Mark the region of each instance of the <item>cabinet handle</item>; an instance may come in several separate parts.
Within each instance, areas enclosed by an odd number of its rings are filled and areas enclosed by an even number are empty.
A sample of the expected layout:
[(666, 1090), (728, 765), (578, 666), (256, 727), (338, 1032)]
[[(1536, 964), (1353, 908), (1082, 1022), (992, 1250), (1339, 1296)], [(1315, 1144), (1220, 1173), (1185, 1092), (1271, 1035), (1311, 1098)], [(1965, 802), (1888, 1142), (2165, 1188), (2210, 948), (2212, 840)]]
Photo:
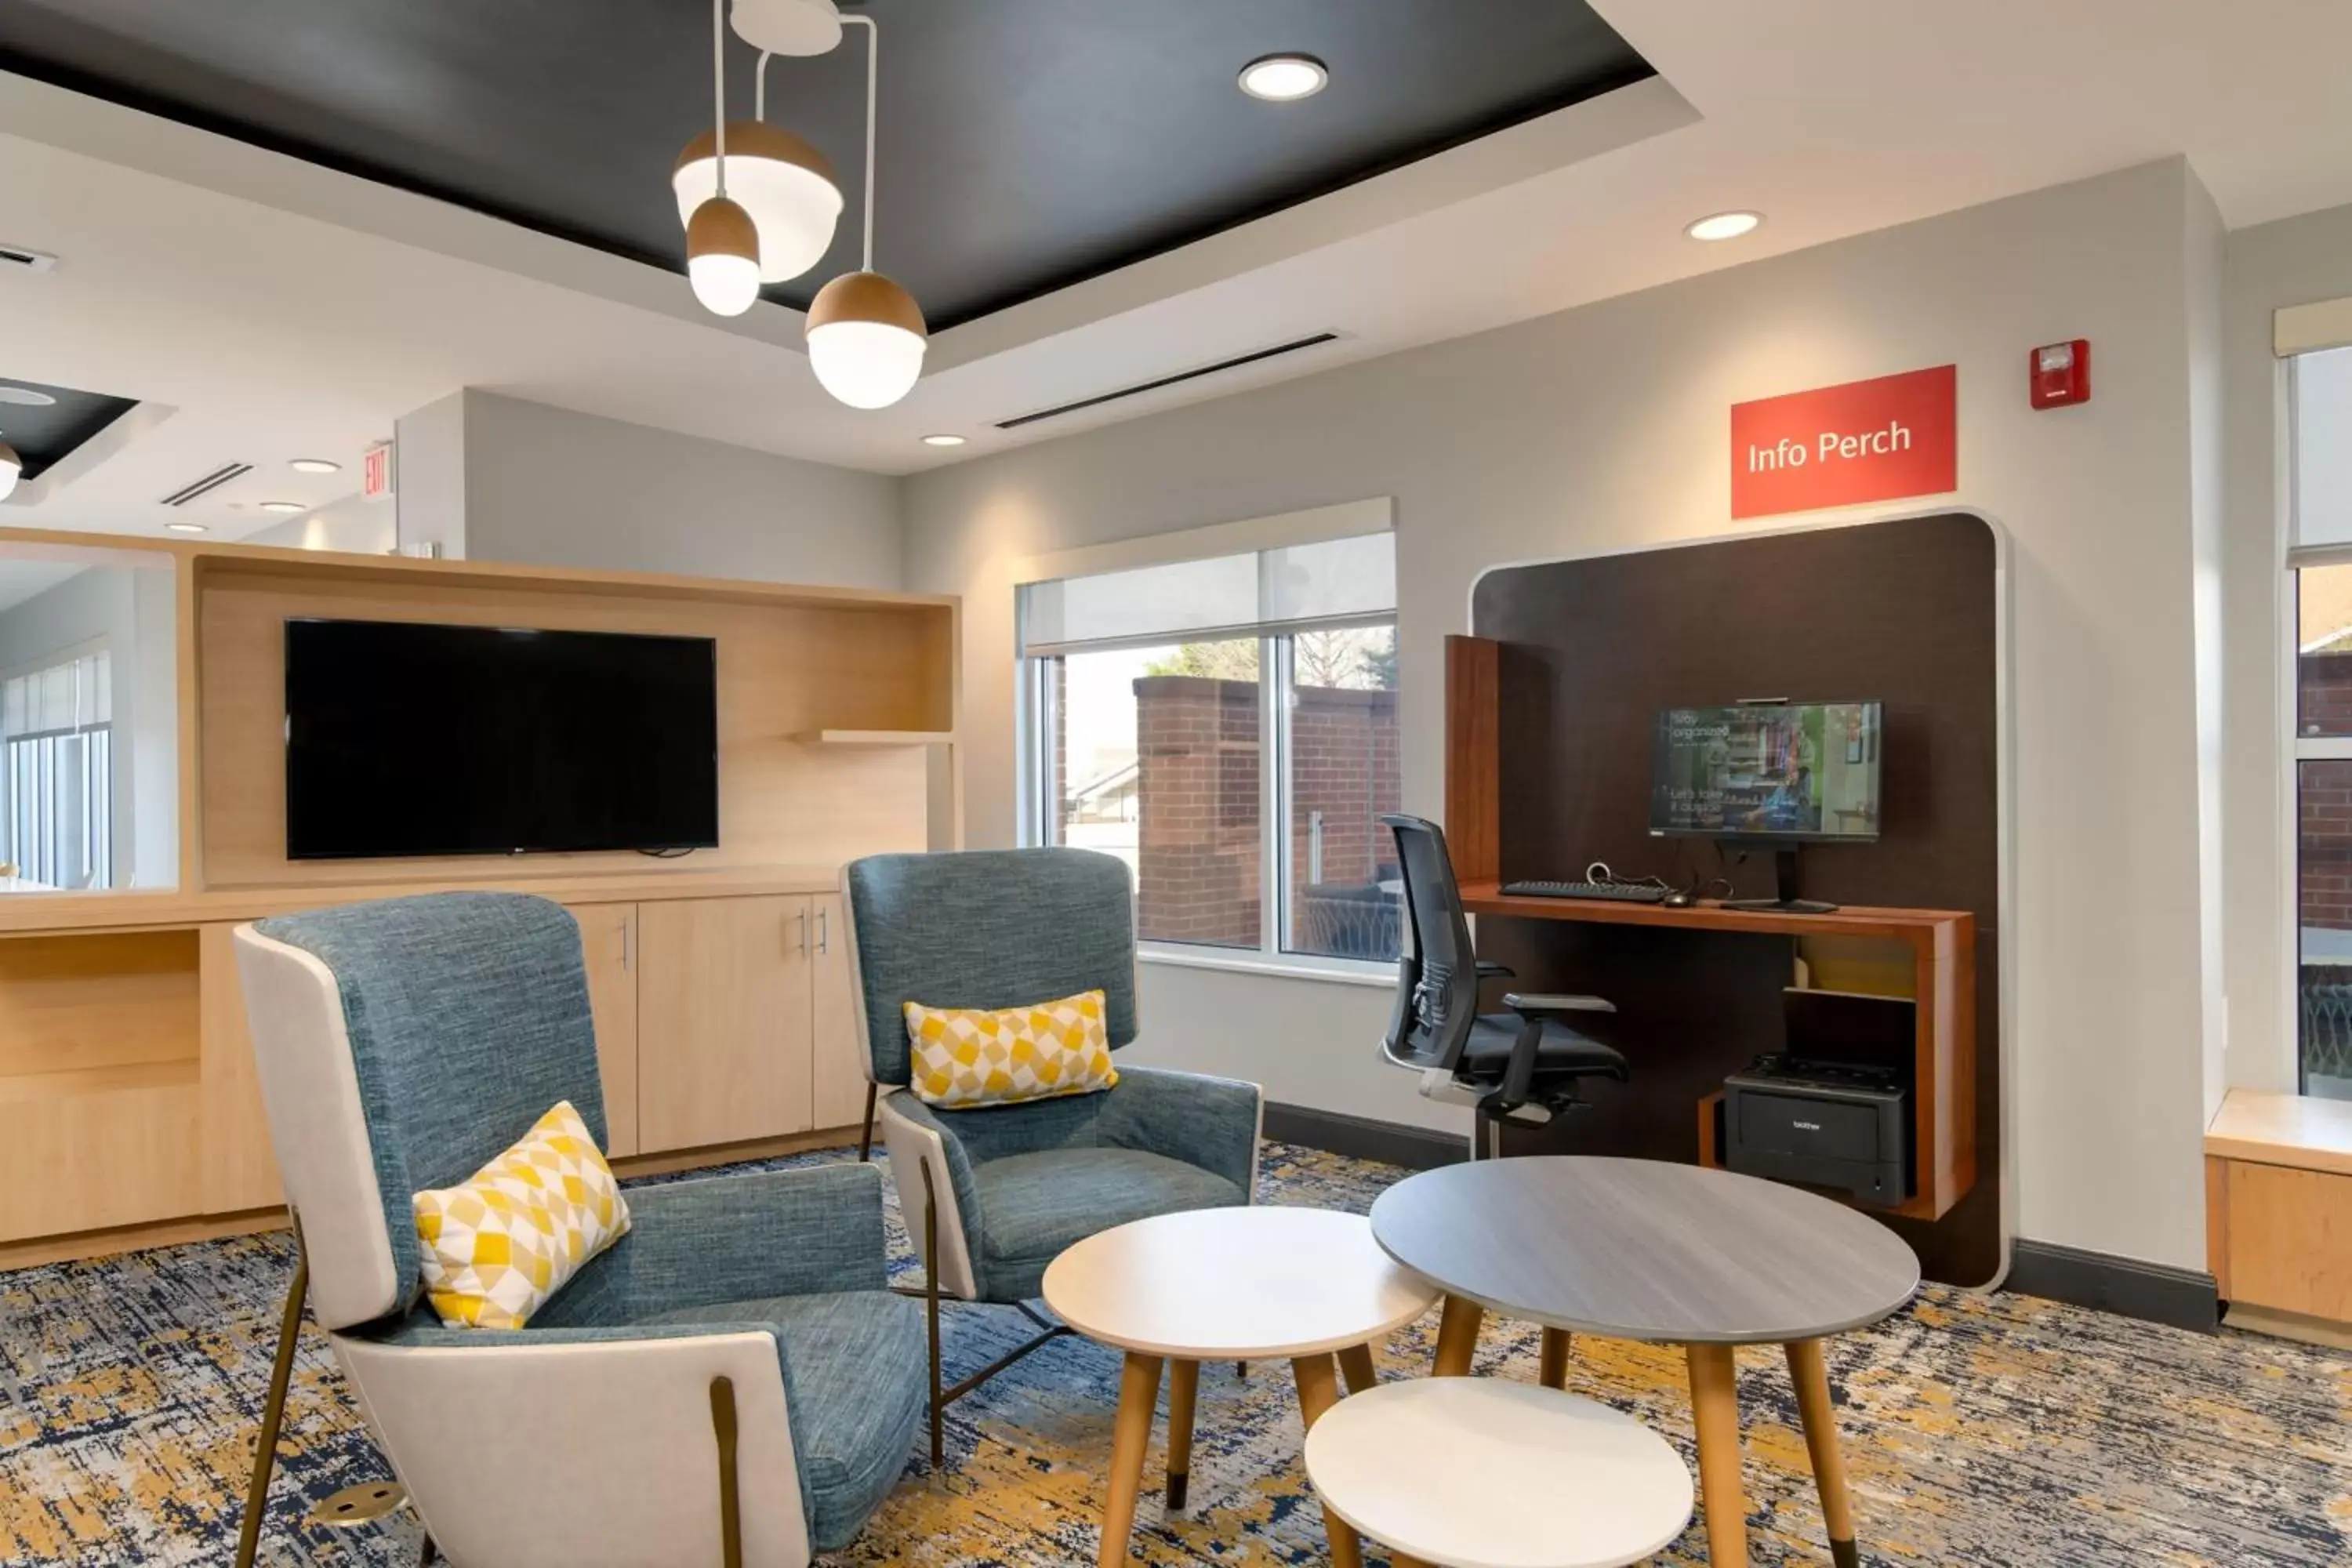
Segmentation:
[(633, 968), (633, 936), (635, 921), (633, 918), (625, 918), (621, 930), (621, 961), (624, 971), (627, 972)]
[(829, 926), (827, 910), (820, 909), (817, 914), (817, 924), (818, 936), (817, 952), (821, 954), (829, 953)]
[(799, 937), (799, 944), (798, 951), (804, 955), (809, 952), (809, 914), (807, 909), (803, 908), (798, 911)]

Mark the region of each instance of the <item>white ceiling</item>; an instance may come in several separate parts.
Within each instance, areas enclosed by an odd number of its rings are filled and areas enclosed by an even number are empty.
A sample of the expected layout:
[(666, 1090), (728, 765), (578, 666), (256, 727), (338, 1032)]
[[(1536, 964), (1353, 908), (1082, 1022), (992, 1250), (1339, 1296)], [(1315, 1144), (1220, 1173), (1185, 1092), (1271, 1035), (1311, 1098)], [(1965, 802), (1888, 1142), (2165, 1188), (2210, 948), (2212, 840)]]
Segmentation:
[[(0, 506), (6, 522), (154, 533), (160, 496), (233, 458), (257, 469), (187, 512), (234, 537), (278, 520), (252, 509), (265, 499), (321, 504), (352, 489), (359, 454), (401, 415), (465, 384), (782, 453), (887, 472), (911, 471), (2167, 155), (2186, 153), (2233, 227), (2352, 201), (2352, 97), (2340, 83), (2352, 52), (2352, 5), (2341, 0), (1976, 0), (1959, 6), (1854, 0), (1595, 0), (1663, 77), (940, 336), (926, 381), (897, 409), (858, 414), (824, 397), (798, 351), (799, 317), (767, 304), (731, 322), (701, 314), (680, 278), (16, 78), (0, 78), (0, 242), (58, 253), (55, 272), (0, 271), (0, 374), (169, 405), (172, 416), (35, 506)], [(993, 421), (1324, 330), (1342, 342), (1011, 434)], [(1763, 209), (1770, 221), (1748, 240), (1700, 247), (1679, 233), (1690, 217), (1735, 205)], [(284, 465), (303, 455), (343, 460), (343, 474), (306, 479)], [(973, 437), (955, 453), (919, 445), (934, 429)]]

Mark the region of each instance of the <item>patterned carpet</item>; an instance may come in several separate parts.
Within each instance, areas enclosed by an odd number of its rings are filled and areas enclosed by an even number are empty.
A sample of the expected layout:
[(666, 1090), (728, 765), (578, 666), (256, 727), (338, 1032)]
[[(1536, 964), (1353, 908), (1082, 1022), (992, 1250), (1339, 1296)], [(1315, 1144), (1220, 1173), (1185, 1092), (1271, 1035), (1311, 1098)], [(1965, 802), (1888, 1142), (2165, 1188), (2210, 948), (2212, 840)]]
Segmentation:
[[(2352, 1356), (2234, 1333), (2202, 1337), (2011, 1295), (1979, 1297), (1937, 1289), (1896, 1320), (1837, 1342), (1830, 1359), (1867, 1563), (1881, 1564), (2203, 1564), (2314, 1568), (2352, 1559)], [(249, 1436), (265, 1388), (277, 1310), (292, 1260), (287, 1239), (266, 1236), (0, 1275), (0, 1559), (8, 1563), (226, 1563), (234, 1544)], [(919, 1460), (837, 1567), (1011, 1568), (1091, 1563), (1119, 1366), (1112, 1352), (1062, 1340), (950, 1411), (949, 1466), (935, 1478)], [(1226, 1367), (1203, 1370), (1190, 1511), (1166, 1517), (1154, 1456), (1133, 1549), (1148, 1563), (1287, 1564), (1325, 1561), (1320, 1521), (1299, 1471), (1297, 1404), (1282, 1368), (1255, 1369), (1245, 1382)], [(300, 1527), (309, 1500), (386, 1472), (319, 1335), (306, 1332), (262, 1561), (342, 1568), (415, 1563), (417, 1528), (410, 1519), (345, 1533)], [(1827, 1552), (1792, 1399), (1777, 1352), (1740, 1354), (1753, 1557), (1761, 1564), (1826, 1563)], [(1690, 1456), (1690, 1424), (1679, 1355), (1654, 1347), (1580, 1339), (1570, 1386), (1642, 1415)], [(1270, 1144), (1265, 1200), (1361, 1210), (1400, 1171)], [(971, 1367), (1020, 1338), (1026, 1326), (1008, 1310), (961, 1308), (948, 1317), (950, 1366)], [(1489, 1322), (1476, 1370), (1533, 1381), (1535, 1331)], [(1434, 1319), (1399, 1335), (1381, 1358), (1392, 1375), (1426, 1370)], [(1661, 1563), (1706, 1562), (1696, 1524)], [(894, 1228), (898, 1268), (912, 1261)]]

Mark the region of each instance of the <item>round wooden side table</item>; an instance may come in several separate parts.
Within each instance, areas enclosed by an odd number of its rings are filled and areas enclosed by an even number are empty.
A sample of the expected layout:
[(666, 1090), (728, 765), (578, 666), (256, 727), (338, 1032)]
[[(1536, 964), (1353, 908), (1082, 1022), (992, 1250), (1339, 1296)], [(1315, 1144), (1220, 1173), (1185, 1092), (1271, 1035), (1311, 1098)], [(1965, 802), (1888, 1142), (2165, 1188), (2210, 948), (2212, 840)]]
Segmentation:
[[(1350, 1390), (1361, 1393), (1376, 1381), (1369, 1342), (1422, 1317), (1437, 1300), (1436, 1289), (1398, 1267), (1381, 1251), (1363, 1216), (1318, 1209), (1254, 1206), (1191, 1211), (1138, 1220), (1084, 1239), (1056, 1257), (1043, 1277), (1045, 1303), (1078, 1333), (1126, 1352), (1098, 1563), (1125, 1563), (1163, 1367), (1170, 1371), (1169, 1506), (1181, 1509), (1188, 1473), (1199, 1365), (1202, 1361), (1288, 1359), (1293, 1365), (1304, 1421), (1310, 1429), (1339, 1399), (1339, 1372), (1344, 1368)], [(1360, 1568), (1360, 1550), (1353, 1531), (1326, 1510), (1332, 1560), (1342, 1568)]]
[(1543, 1324), (1542, 1383), (1564, 1383), (1570, 1332), (1678, 1344), (1685, 1348), (1698, 1447), (1701, 1494), (1713, 1568), (1746, 1568), (1748, 1553), (1733, 1346), (1756, 1342), (1784, 1345), (1837, 1568), (1860, 1563), (1822, 1351), (1823, 1338), (1876, 1322), (1906, 1306), (1919, 1286), (1918, 1261), (1902, 1239), (1862, 1213), (1793, 1187), (1689, 1164), (1601, 1157), (1544, 1156), (1475, 1162), (1420, 1173), (1387, 1190), (1370, 1211), (1374, 1236), (1390, 1256), (1445, 1290), (1435, 1368), (1440, 1376), (1467, 1373), (1483, 1313), (1490, 1310)]

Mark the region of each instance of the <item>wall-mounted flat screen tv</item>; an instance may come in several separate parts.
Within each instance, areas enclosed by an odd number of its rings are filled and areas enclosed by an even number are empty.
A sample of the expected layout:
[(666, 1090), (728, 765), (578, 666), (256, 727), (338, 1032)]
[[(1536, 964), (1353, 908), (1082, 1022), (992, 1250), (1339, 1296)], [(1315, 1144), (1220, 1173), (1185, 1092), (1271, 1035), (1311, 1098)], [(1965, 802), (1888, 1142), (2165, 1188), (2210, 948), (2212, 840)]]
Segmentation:
[(708, 638), (343, 620), (290, 619), (285, 625), (288, 858), (308, 859), (604, 850), (679, 851), (719, 844), (716, 643)]
[(1651, 834), (1700, 836), (1734, 839), (1870, 840), (1880, 837), (1882, 704), (1874, 701), (1749, 704), (1664, 710), (1654, 730)]

